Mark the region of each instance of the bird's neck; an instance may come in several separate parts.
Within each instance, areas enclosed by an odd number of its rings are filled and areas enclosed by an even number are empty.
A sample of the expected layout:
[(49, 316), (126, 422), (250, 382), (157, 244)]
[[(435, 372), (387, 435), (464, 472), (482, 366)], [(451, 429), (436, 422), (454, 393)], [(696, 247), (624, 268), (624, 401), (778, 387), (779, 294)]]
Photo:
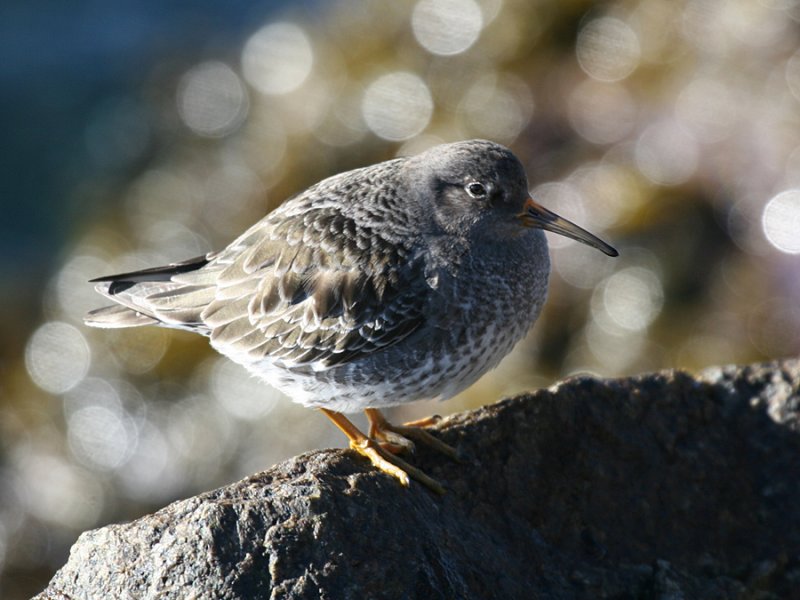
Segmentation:
[(490, 241), (456, 237), (448, 235), (432, 236), (427, 240), (427, 250), (426, 271), (446, 277), (461, 278), (465, 276), (481, 278), (507, 277), (514, 278), (526, 273), (549, 273), (550, 267), (548, 248), (543, 232), (539, 230), (528, 230), (521, 235), (502, 238), (494, 238)]

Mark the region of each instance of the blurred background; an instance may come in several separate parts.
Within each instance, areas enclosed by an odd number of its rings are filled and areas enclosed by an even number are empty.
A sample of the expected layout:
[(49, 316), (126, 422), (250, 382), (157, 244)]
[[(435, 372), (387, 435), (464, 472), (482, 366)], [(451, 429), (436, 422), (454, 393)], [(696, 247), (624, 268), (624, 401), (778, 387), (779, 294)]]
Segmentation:
[(81, 531), (151, 512), (167, 503), (235, 480), (302, 451), (345, 443), (324, 417), (294, 404), (211, 351), (200, 336), (151, 328), (113, 331), (88, 329), (81, 315), (104, 302), (86, 281), (95, 276), (168, 263), (218, 249), (289, 196), (328, 175), (450, 141), (481, 136), (509, 145), (526, 164), (536, 200), (614, 243), (622, 253), (615, 261), (561, 237), (550, 236), (554, 268), (549, 303), (529, 338), (494, 371), (465, 393), (443, 404), (422, 403), (392, 413), (398, 420), (471, 408), (578, 372), (614, 376), (672, 367), (696, 370), (711, 365), (757, 361), (800, 354), (800, 7), (799, 0), (632, 0), (628, 1), (482, 0), (194, 1), (14, 0), (0, 7), (0, 116), (3, 133), (0, 251), (0, 597), (26, 598), (44, 587)]

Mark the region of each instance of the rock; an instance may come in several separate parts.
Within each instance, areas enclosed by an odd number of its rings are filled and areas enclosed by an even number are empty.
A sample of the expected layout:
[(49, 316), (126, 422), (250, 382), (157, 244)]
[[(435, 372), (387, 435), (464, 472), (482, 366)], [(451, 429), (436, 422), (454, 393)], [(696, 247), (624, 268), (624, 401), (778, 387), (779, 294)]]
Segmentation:
[(69, 560), (37, 598), (288, 598), (292, 599), (471, 598), (796, 598), (800, 595), (800, 360), (708, 371), (697, 378), (677, 371), (613, 380), (578, 377), (539, 391), (444, 419), (434, 433), (459, 448), (466, 458), (459, 465), (422, 447), (412, 461), (449, 487), (443, 498), (414, 483), (407, 490), (350, 451), (330, 450), (307, 453), (229, 486), (169, 505), (153, 515), (84, 533), (73, 547)]

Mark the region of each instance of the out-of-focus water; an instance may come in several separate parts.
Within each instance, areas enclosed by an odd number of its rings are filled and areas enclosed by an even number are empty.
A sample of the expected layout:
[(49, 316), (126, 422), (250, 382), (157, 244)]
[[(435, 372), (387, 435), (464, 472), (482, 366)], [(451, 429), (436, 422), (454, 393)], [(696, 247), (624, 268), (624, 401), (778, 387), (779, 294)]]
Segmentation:
[[(8, 0), (0, 5), (0, 46), (3, 58), (0, 64), (0, 127), (3, 133), (0, 178), (3, 214), (0, 223), (0, 288), (6, 296), (18, 289), (30, 290), (31, 279), (39, 281), (71, 231), (100, 207), (75, 201), (75, 186), (97, 177), (119, 177), (132, 172), (146, 157), (152, 141), (149, 129), (157, 118), (139, 92), (154, 68), (177, 68), (180, 63), (210, 55), (220, 55), (270, 15), (290, 4), (296, 12), (314, 5), (311, 0), (290, 3), (285, 0), (211, 2), (207, 0), (191, 1), (122, 0), (114, 3), (97, 0)], [(110, 154), (102, 141), (103, 136), (126, 135), (125, 148)]]

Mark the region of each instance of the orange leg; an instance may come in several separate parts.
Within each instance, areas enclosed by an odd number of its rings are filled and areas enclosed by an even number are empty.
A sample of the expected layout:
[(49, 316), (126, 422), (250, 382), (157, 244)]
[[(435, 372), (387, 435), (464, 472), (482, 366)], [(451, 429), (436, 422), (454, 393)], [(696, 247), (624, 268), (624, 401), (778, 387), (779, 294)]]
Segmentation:
[(413, 466), (383, 449), (380, 444), (365, 435), (342, 414), (328, 409), (320, 408), (319, 410), (329, 418), (348, 438), (350, 447), (363, 456), (369, 459), (376, 468), (395, 478), (404, 486), (409, 486), (409, 476), (438, 494), (444, 494), (445, 491), (441, 484)]
[(400, 426), (389, 423), (381, 412), (377, 409), (365, 409), (365, 413), (370, 424), (370, 438), (377, 440), (384, 449), (390, 452), (394, 452), (409, 449), (413, 450), (414, 445), (408, 438), (420, 443), (427, 445), (455, 460), (459, 460), (457, 451), (452, 447), (438, 439), (426, 431), (422, 427), (428, 426), (438, 421), (440, 417), (431, 417)]

